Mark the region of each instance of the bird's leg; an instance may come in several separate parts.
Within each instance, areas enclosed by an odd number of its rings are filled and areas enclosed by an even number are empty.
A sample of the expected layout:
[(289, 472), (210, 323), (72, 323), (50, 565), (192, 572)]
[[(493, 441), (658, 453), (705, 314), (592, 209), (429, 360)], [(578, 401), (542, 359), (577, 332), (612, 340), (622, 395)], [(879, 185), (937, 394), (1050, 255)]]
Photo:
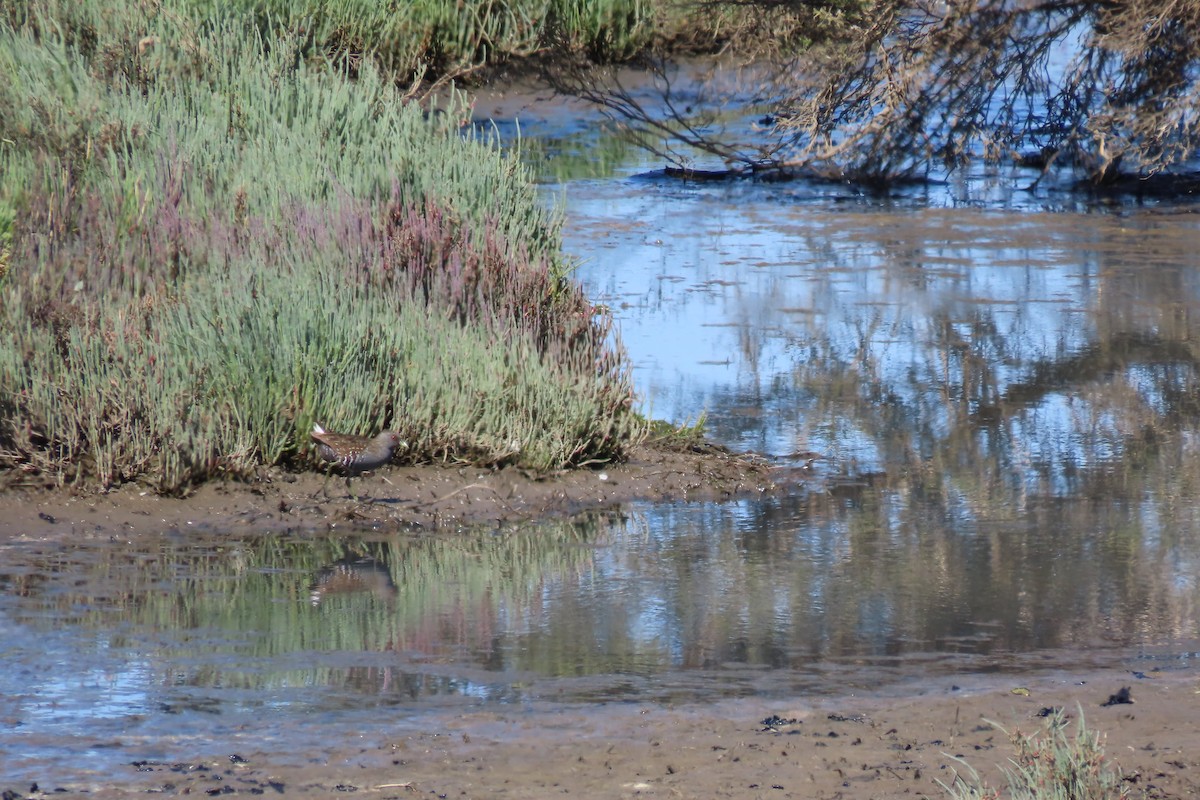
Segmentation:
[(328, 484), (331, 477), (334, 466), (335, 465), (331, 464), (325, 469), (325, 478), (321, 492), (325, 499), (329, 501)]
[[(358, 494), (350, 494), (351, 498), (356, 502), (360, 502), (373, 503), (378, 502), (372, 497), (364, 497), (361, 492)], [(360, 490), (363, 483), (363, 475), (375, 475), (375, 471), (370, 471), (359, 474), (360, 482)], [(347, 476), (347, 489), (349, 493), (350, 487), (349, 476)]]

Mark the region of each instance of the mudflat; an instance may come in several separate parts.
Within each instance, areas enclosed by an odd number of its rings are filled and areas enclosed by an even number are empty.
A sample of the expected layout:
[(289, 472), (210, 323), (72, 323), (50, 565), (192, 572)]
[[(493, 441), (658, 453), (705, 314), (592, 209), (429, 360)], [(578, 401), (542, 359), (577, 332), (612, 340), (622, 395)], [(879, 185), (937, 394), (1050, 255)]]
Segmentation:
[(10, 488), (0, 493), (0, 538), (15, 535), (49, 539), (74, 535), (132, 535), (140, 531), (200, 527), (212, 530), (247, 530), (317, 529), (329, 527), (426, 528), (493, 523), (564, 515), (636, 501), (723, 500), (794, 490), (811, 475), (804, 467), (778, 466), (763, 458), (702, 444), (686, 447), (641, 445), (623, 462), (543, 474), (517, 468), (491, 469), (452, 464), (391, 467), (353, 479), (348, 491), (344, 477), (264, 469), (256, 481), (210, 481), (184, 497), (159, 496), (146, 487), (126, 484), (106, 493), (42, 488)]
[[(712, 704), (671, 706), (631, 703), (539, 710), (524, 707), (449, 715), (417, 731), (398, 718), (396, 735), (384, 734), (375, 719), (370, 736), (332, 738), (323, 746), (280, 752), (242, 741), (235, 752), (224, 742), (172, 743), (168, 750), (191, 755), (174, 762), (137, 761), (108, 774), (56, 785), (52, 767), (37, 788), (44, 793), (86, 793), (87, 797), (259, 795), (310, 798), (345, 796), (392, 798), (535, 798), (874, 798), (949, 797), (944, 786), (973, 768), (991, 787), (1005, 787), (1000, 768), (1014, 753), (1007, 733), (1042, 731), (1049, 709), (1064, 708), (1073, 735), (1081, 714), (1088, 728), (1101, 732), (1108, 761), (1133, 797), (1184, 798), (1200, 794), (1200, 676), (1191, 667), (1138, 674), (1122, 669), (986, 678), (963, 676), (970, 685), (917, 683), (885, 696), (723, 700)], [(22, 797), (29, 786), (0, 786)], [(1127, 688), (1126, 702), (1109, 702)]]

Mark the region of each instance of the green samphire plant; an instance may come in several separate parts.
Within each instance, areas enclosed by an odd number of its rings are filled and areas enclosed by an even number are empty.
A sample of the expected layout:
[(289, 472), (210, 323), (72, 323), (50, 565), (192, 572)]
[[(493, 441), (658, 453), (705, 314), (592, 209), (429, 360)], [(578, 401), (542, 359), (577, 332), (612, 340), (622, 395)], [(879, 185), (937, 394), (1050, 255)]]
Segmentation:
[(314, 420), (341, 432), (371, 433), (388, 426), (408, 437), (407, 459), (519, 465), (544, 470), (618, 457), (642, 435), (623, 351), (610, 333), (610, 317), (585, 299), (561, 253), (558, 215), (547, 210), (520, 162), (461, 129), (462, 103), (450, 95), (435, 114), (412, 103), (368, 61), (351, 73), (305, 60), (306, 38), (283, 30), (266, 39), (257, 18), (234, 12), (204, 16), (204, 7), (44, 3), (21, 19), (0, 17), (0, 104), (12, 111), (0, 116), (0, 208), (13, 208), (0, 311), (0, 461), (10, 480), (106, 486), (136, 480), (170, 493), (218, 475), (250, 476), (262, 464), (304, 467), (313, 462), (306, 438)]

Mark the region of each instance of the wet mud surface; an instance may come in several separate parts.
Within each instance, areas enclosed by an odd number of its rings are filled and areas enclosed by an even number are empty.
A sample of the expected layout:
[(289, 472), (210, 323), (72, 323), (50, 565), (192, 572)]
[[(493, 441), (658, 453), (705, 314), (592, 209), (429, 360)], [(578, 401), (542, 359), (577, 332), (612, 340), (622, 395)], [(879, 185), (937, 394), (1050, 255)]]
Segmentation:
[(493, 524), (566, 515), (638, 501), (704, 500), (718, 501), (798, 490), (811, 473), (803, 466), (782, 466), (757, 457), (706, 445), (687, 449), (641, 445), (625, 463), (544, 475), (514, 468), (497, 470), (449, 466), (391, 467), (353, 480), (349, 493), (344, 479), (334, 475), (327, 483), (323, 474), (265, 471), (258, 482), (211, 482), (184, 498), (162, 497), (137, 486), (124, 486), (105, 494), (57, 490), (10, 489), (0, 493), (0, 538), (15, 536), (49, 539), (79, 535), (123, 535), (177, 529), (280, 531), (289, 529), (362, 528), (437, 528)]
[[(1134, 795), (1158, 798), (1194, 797), (1200, 790), (1200, 685), (1194, 668), (1141, 672), (1126, 669), (1092, 670), (1015, 678), (967, 678), (970, 684), (921, 682), (886, 696), (797, 697), (785, 702), (756, 699), (702, 705), (616, 704), (585, 709), (513, 709), (446, 716), (417, 731), (398, 718), (391, 734), (386, 721), (372, 719), (364, 736), (330, 738), (326, 745), (289, 751), (265, 749), (246, 739), (222, 748), (222, 741), (168, 743), (170, 759), (140, 758), (109, 773), (59, 783), (51, 764), (36, 788), (4, 782), (5, 797), (84, 796), (109, 799), (137, 795), (333, 797), (589, 797), (890, 798), (947, 796), (939, 781), (950, 785), (966, 763), (992, 786), (1004, 786), (999, 768), (1014, 753), (1004, 731), (1039, 732), (1050, 709), (1064, 708), (1074, 730), (1081, 713), (1088, 728), (1103, 732), (1106, 751)], [(1105, 704), (1107, 699), (1128, 686), (1130, 703)]]

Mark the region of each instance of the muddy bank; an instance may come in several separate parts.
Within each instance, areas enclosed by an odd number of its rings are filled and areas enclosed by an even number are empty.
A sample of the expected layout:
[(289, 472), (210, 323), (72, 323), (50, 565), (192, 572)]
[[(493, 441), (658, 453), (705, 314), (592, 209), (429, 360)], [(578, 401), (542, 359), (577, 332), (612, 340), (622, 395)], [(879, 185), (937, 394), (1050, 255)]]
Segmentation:
[(10, 489), (0, 493), (0, 537), (25, 536), (41, 538), (84, 535), (123, 535), (175, 529), (246, 530), (318, 529), (327, 527), (438, 528), (477, 524), (489, 524), (564, 515), (636, 501), (723, 500), (796, 490), (810, 474), (805, 468), (780, 467), (762, 458), (706, 445), (685, 449), (643, 444), (623, 463), (542, 475), (516, 468), (494, 470), (462, 466), (390, 467), (351, 482), (352, 497), (343, 478), (335, 476), (326, 481), (324, 474), (265, 470), (257, 482), (211, 482), (184, 498), (162, 497), (138, 486), (123, 486), (105, 494), (63, 490)]
[[(1041, 730), (1046, 709), (1062, 708), (1104, 734), (1106, 753), (1120, 768), (1132, 795), (1156, 798), (1194, 797), (1200, 790), (1200, 684), (1193, 669), (1136, 672), (1126, 668), (1024, 676), (963, 677), (965, 682), (920, 682), (890, 696), (795, 697), (785, 702), (755, 699), (673, 707), (654, 704), (618, 703), (583, 710), (515, 708), (442, 717), (420, 730), (397, 718), (395, 735), (373, 731), (359, 737), (331, 737), (328, 747), (300, 752), (263, 748), (250, 739), (169, 744), (173, 760), (138, 760), (111, 774), (58, 783), (51, 765), (38, 789), (107, 798), (147, 792), (168, 796), (235, 794), (317, 798), (344, 794), (380, 798), (585, 797), (899, 798), (948, 796), (938, 782), (951, 783), (961, 758), (994, 786), (1003, 784), (998, 768), (1014, 753), (1006, 735), (992, 723), (1027, 733)], [(1131, 703), (1105, 704), (1122, 687), (1129, 687)], [(23, 798), (29, 786), (2, 786)]]

